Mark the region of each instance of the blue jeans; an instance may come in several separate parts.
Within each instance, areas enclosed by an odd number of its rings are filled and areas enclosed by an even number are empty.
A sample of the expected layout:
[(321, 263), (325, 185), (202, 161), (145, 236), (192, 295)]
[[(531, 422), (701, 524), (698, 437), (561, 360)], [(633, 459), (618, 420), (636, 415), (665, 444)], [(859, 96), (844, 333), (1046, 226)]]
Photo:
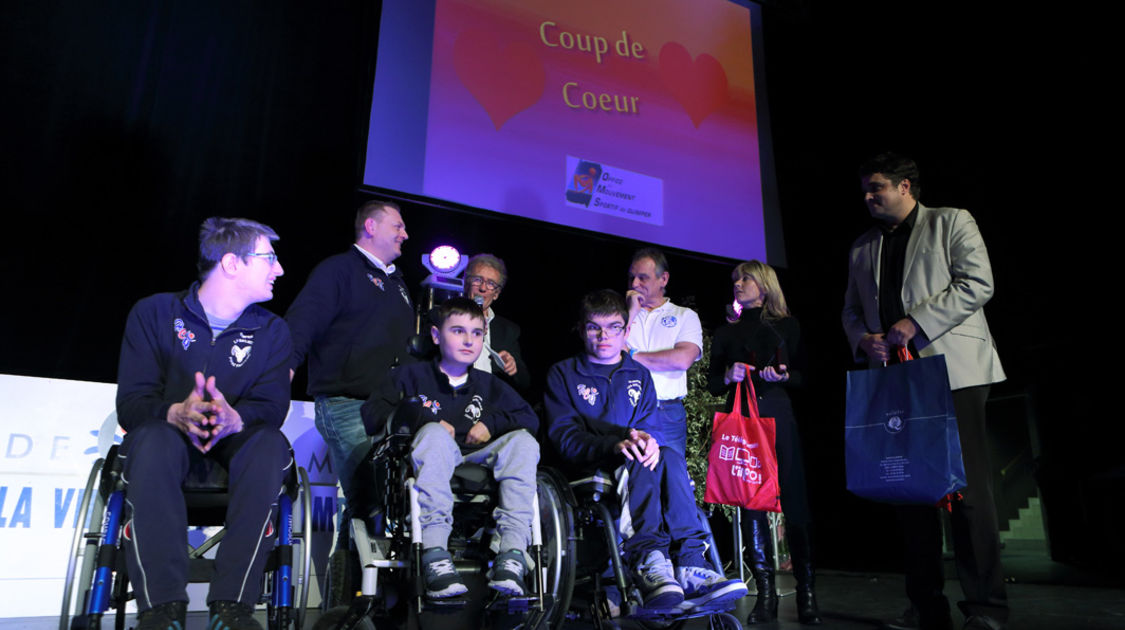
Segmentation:
[(315, 396), (315, 426), (325, 442), (328, 450), (330, 462), (343, 490), (346, 499), (351, 496), (353, 477), (358, 466), (370, 449), (371, 441), (367, 435), (360, 414), (360, 409), (364, 401), (342, 396)]
[(672, 399), (674, 400), (659, 401), (658, 406), (661, 445), (673, 449), (683, 457), (686, 457), (687, 418), (682, 399)]

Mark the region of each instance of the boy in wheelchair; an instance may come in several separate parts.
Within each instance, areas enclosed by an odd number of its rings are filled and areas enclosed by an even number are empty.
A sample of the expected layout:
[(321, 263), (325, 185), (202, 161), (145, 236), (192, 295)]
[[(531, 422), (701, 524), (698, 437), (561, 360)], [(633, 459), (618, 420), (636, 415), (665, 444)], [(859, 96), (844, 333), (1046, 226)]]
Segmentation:
[(549, 438), (573, 478), (599, 469), (613, 471), (621, 504), (620, 528), (625, 564), (631, 569), (645, 609), (671, 609), (686, 603), (690, 605), (716, 604), (746, 595), (748, 589), (739, 579), (729, 579), (710, 568), (705, 558), (707, 532), (700, 523), (684, 456), (661, 444), (654, 386), (648, 370), (624, 353), (628, 310), (623, 298), (613, 290), (601, 290), (583, 297), (579, 329), (585, 345), (584, 353), (554, 365), (549, 372), (546, 399)]
[(423, 407), (414, 429), (411, 460), (416, 477), (423, 549), (422, 559), (426, 596), (439, 599), (462, 595), (468, 590), (455, 568), (447, 545), (452, 528), (453, 501), (451, 482), (455, 467), (465, 462), (489, 467), (499, 486), (499, 503), (494, 513), (501, 544), (489, 576), (489, 586), (507, 596), (522, 596), (528, 591), (525, 579), (531, 564), (526, 550), (530, 546), (539, 448), (534, 436), (539, 420), (527, 403), (509, 386), (491, 374), (472, 368), (483, 347), (486, 320), (479, 304), (465, 298), (452, 298), (440, 306), (430, 333), (441, 354), (433, 361), (396, 367), (386, 387), (373, 394), (360, 411), (369, 435), (383, 435), (387, 417), (403, 398), (419, 397)]

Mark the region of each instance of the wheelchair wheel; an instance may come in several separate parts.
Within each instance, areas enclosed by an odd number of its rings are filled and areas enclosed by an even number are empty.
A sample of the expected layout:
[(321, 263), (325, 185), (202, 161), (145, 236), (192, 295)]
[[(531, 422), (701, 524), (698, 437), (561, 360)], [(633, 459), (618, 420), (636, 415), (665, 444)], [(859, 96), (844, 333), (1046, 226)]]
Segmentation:
[(340, 624), (344, 621), (348, 611), (348, 606), (337, 606), (326, 611), (322, 614), (314, 625), (312, 630), (356, 630), (378, 630), (373, 620), (369, 617), (361, 617), (357, 623), (350, 628), (340, 628)]
[(553, 606), (547, 619), (550, 628), (560, 627), (569, 609), (575, 581), (576, 563), (574, 521), (573, 512), (566, 498), (567, 487), (556, 476), (545, 470), (540, 470), (537, 475), (537, 485), (543, 548), (543, 565), (540, 569), (545, 576), (544, 592), (552, 596)]
[(709, 621), (709, 630), (742, 630), (742, 625), (738, 618), (729, 613), (718, 613), (710, 616)]
[(355, 550), (338, 549), (331, 554), (329, 561), (329, 569), (324, 607), (327, 611), (342, 606), (346, 607), (354, 598), (361, 580), (358, 554)]
[[(78, 508), (79, 522), (75, 529), (65, 578), (59, 630), (71, 628), (85, 628), (87, 624), (82, 607), (84, 591), (88, 588), (93, 575), (94, 561), (97, 549), (97, 536), (100, 532), (101, 516), (104, 509), (105, 496), (99, 487), (95, 498), (95, 486), (100, 478), (105, 459), (100, 458), (95, 461), (89, 474), (82, 500)], [(73, 604), (74, 620), (70, 619), (73, 592), (76, 581), (81, 587), (79, 599)], [(80, 558), (82, 562), (81, 570), (75, 575)], [(91, 499), (95, 499), (95, 508), (90, 510)]]

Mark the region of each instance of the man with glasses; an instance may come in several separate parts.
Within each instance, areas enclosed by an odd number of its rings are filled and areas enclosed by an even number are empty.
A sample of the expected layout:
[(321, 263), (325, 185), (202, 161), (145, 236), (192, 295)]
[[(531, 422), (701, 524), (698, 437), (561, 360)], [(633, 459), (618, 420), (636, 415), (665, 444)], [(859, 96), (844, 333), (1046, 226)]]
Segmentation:
[[(370, 444), (360, 416), (360, 406), (388, 378), (392, 366), (413, 361), (407, 350), (409, 337), (415, 332), (414, 310), (405, 282), (393, 263), (401, 254), (402, 243), (409, 238), (398, 206), (392, 202), (375, 200), (362, 204), (355, 215), (355, 244), (345, 252), (327, 258), (312, 271), (307, 282), (285, 315), (293, 334), (294, 350), (289, 367), (294, 370), (308, 358), (308, 393), (315, 401), (315, 426), (327, 444), (330, 461), (347, 498), (352, 495), (352, 477)], [(342, 537), (348, 527), (340, 527)]]
[(495, 372), (518, 390), (525, 391), (530, 387), (531, 377), (523, 360), (519, 342), (520, 328), (513, 321), (497, 315), (492, 307), (507, 282), (508, 276), (505, 263), (493, 254), (482, 253), (471, 257), (465, 274), (465, 295), (480, 304), (485, 314), (487, 324), (483, 351), (473, 367), (486, 372)]
[(625, 561), (632, 570), (646, 608), (665, 609), (683, 604), (698, 605), (735, 599), (747, 593), (746, 585), (737, 579), (729, 580), (708, 566), (705, 556), (707, 533), (701, 525), (684, 456), (660, 442), (655, 434), (659, 419), (654, 385), (648, 370), (624, 352), (627, 309), (622, 295), (606, 288), (583, 297), (579, 327), (586, 351), (553, 366), (548, 373), (546, 400), (549, 439), (564, 461), (572, 479), (599, 470), (612, 471), (616, 479), (621, 508), (620, 523)]
[(230, 502), (226, 517), (227, 533), (216, 555), (208, 602), (212, 613), (208, 627), (261, 629), (251, 615), (260, 592), (267, 553), (273, 546), (272, 512), (287, 469), (292, 463), (288, 443), (280, 428), (288, 412), (290, 397), (288, 362), (293, 348), (288, 327), (283, 320), (256, 304), (272, 299), (274, 280), (284, 272), (270, 243), (279, 238), (271, 228), (251, 220), (213, 217), (201, 224), (198, 268), (201, 279), (184, 292), (157, 294), (138, 301), (128, 316), (120, 357), (116, 403), (119, 424), (127, 433), (122, 446), (128, 513), (124, 536), (129, 574), (139, 610), (138, 630), (183, 629), (188, 598), (187, 516), (181, 486), (207, 469), (209, 459), (228, 471)]
[(629, 269), (629, 289), (625, 297), (629, 307), (627, 346), (633, 359), (649, 369), (656, 388), (662, 443), (684, 455), (686, 451), (687, 419), (682, 400), (688, 394), (687, 371), (702, 355), (702, 329), (698, 315), (691, 309), (674, 304), (664, 295), (669, 278), (667, 259), (659, 249), (645, 248), (636, 252)]

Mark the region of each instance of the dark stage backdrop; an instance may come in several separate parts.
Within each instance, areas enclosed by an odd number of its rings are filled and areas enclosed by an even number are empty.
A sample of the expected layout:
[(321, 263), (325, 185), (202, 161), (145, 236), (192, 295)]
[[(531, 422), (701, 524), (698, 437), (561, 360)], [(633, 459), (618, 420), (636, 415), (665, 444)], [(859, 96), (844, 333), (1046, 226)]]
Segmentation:
[[(799, 401), (824, 564), (852, 569), (896, 567), (897, 545), (889, 510), (851, 498), (844, 490), (841, 440), (844, 372), (851, 365), (839, 323), (848, 245), (867, 225), (854, 167), (872, 152), (889, 147), (914, 156), (922, 166), (927, 204), (967, 206), (977, 218), (992, 255), (998, 293), (987, 309), (1010, 380), (993, 389), (998, 414), (1008, 414), (1000, 441), (1036, 440), (1036, 459), (997, 461), (1012, 474), (1035, 475), (1048, 508), (1053, 550), (1058, 558), (1089, 562), (1104, 550), (1082, 542), (1109, 530), (1107, 493), (1121, 492), (1121, 458), (1102, 421), (1088, 413), (1099, 391), (1083, 371), (1090, 341), (1072, 305), (1098, 299), (1081, 281), (1100, 274), (1083, 215), (1092, 205), (1096, 175), (1059, 157), (1081, 155), (1086, 147), (1059, 140), (1099, 131), (1086, 105), (1071, 100), (1084, 83), (1083, 61), (1056, 15), (968, 11), (945, 3), (791, 1), (766, 5), (766, 65), (788, 266), (781, 279), (810, 349), (810, 385)], [(5, 224), (0, 236), (4, 308), (0, 310), (0, 373), (112, 382), (126, 310), (144, 294), (184, 288), (193, 279), (197, 225), (208, 215), (245, 215), (273, 225), (283, 237), (277, 248), (286, 272), (269, 307), (283, 313), (317, 261), (348, 246), (359, 178), (376, 44), (378, 3), (221, 3), (123, 2), (96, 8), (80, 3), (40, 2), (7, 7), (0, 28), (0, 155)], [(522, 325), (530, 363), (539, 381), (549, 364), (577, 350), (568, 331), (577, 297), (594, 287), (623, 287), (632, 243), (491, 215), (406, 204), (404, 214), (411, 237), (399, 262), (412, 283), (421, 279), (420, 253), (447, 241), (471, 251), (491, 251), (508, 260), (513, 276), (496, 308)], [(674, 299), (692, 298), (707, 325), (715, 326), (729, 297), (729, 262), (674, 255), (670, 293)], [(1070, 200), (1057, 206), (1046, 194), (1066, 180)]]

